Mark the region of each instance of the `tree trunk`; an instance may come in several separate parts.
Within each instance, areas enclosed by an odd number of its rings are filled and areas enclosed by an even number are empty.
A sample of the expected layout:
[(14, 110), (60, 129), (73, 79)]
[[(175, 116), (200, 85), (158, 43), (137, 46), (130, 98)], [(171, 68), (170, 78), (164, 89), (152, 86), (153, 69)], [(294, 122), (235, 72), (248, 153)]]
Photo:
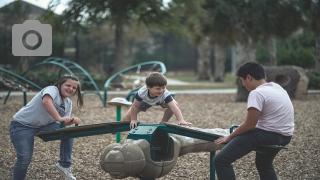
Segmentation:
[(76, 28), (73, 33), (74, 39), (75, 52), (75, 56), (74, 58), (76, 63), (79, 64), (79, 51), (80, 53), (79, 46), (78, 31), (79, 31), (78, 28)]
[(277, 66), (277, 60), (276, 55), (277, 51), (276, 46), (276, 40), (273, 36), (269, 36), (271, 37), (267, 38), (267, 44), (269, 53), (270, 65), (273, 66)]
[(316, 54), (315, 59), (316, 63), (316, 67), (320, 72), (320, 33), (316, 33), (315, 36), (315, 44)]
[(21, 66), (21, 70), (22, 72), (26, 71), (29, 67), (30, 56), (21, 56), (20, 60)]
[(214, 70), (214, 81), (217, 82), (222, 82), (224, 81), (225, 67), (225, 60), (226, 56), (225, 49), (225, 44), (222, 39), (221, 41), (219, 41), (215, 42), (214, 47), (214, 61), (215, 65)]
[[(123, 35), (124, 37), (123, 23), (118, 21), (116, 24), (115, 31), (115, 56), (114, 63), (113, 61), (114, 67), (112, 73), (113, 74), (114, 74), (125, 68), (124, 59), (124, 46)], [(121, 76), (119, 76), (112, 81), (115, 83), (121, 83), (123, 80)]]
[(198, 59), (198, 79), (201, 80), (210, 80), (210, 74), (211, 70), (210, 66), (210, 62), (211, 48), (212, 50), (210, 43), (210, 38), (208, 37), (206, 37), (203, 41), (198, 47), (199, 58)]
[[(252, 39), (247, 35), (239, 35), (236, 41), (236, 45), (237, 61), (237, 67), (238, 67), (244, 63), (247, 62), (256, 60), (255, 51), (256, 51), (253, 45)], [(249, 92), (242, 84), (239, 78), (238, 77), (236, 81), (237, 87), (236, 103), (237, 102), (246, 102), (249, 94)]]
[(122, 22), (118, 22), (116, 23), (115, 38), (115, 54), (114, 65), (114, 69), (112, 74), (114, 74), (119, 71), (123, 69), (124, 69), (123, 60), (124, 43), (123, 40), (123, 26)]
[(126, 40), (124, 44), (124, 49), (123, 51), (124, 55), (123, 64), (124, 68), (132, 66), (134, 64), (132, 64), (134, 59), (135, 49), (134, 50), (135, 44), (135, 40), (131, 38), (130, 38)]
[(239, 35), (236, 41), (236, 45), (237, 61), (237, 65), (239, 68), (239, 65), (243, 64), (243, 63), (251, 61), (255, 61), (256, 59), (256, 51), (253, 43), (251, 38), (247, 35), (241, 35), (240, 37)]

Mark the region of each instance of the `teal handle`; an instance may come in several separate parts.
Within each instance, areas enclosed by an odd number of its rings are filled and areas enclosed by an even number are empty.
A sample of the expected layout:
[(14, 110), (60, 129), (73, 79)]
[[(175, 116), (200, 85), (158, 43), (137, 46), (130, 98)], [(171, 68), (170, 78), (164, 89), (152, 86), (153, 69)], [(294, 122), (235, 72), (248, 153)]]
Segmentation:
[[(64, 124), (64, 122), (61, 122), (60, 124), (60, 128), (62, 128)], [(74, 121), (73, 120), (72, 118), (70, 122)], [(75, 126), (78, 126), (78, 124), (75, 124)]]

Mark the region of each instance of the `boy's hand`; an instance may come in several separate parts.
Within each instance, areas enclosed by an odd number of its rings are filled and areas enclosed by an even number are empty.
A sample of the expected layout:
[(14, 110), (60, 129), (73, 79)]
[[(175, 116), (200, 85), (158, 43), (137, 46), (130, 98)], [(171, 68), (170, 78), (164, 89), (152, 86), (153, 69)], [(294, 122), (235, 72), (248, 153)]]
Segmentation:
[(131, 120), (130, 125), (130, 129), (132, 129), (138, 126), (137, 124), (140, 122), (137, 120)]
[(217, 144), (223, 144), (228, 142), (232, 139), (228, 136), (224, 136), (226, 137), (221, 137), (216, 140), (213, 141)]
[(183, 120), (183, 121), (178, 122), (178, 125), (188, 125), (186, 126), (194, 125), (191, 123), (187, 122)]

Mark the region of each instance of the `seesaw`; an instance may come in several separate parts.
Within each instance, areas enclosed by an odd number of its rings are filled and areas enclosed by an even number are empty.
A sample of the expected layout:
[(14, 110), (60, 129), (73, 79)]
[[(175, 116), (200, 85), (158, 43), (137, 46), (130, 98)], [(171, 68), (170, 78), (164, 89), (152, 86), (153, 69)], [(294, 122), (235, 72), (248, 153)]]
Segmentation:
[[(99, 162), (102, 169), (111, 175), (111, 177), (119, 179), (129, 177), (129, 176), (139, 178), (142, 180), (150, 180), (164, 176), (172, 170), (176, 163), (179, 156), (194, 152), (210, 152), (210, 179), (215, 180), (215, 170), (212, 161), (216, 151), (222, 149), (225, 145), (216, 145), (213, 141), (220, 137), (228, 135), (236, 126), (231, 126), (230, 130), (224, 130), (219, 128), (215, 129), (204, 129), (193, 127), (189, 127), (170, 124), (139, 124), (135, 129), (130, 129), (130, 121), (121, 121), (119, 122), (114, 122), (62, 128), (53, 131), (45, 132), (40, 132), (34, 135), (39, 137), (44, 141), (49, 141), (73, 138), (120, 132), (129, 131), (127, 138), (122, 144), (118, 143), (114, 143), (107, 146), (102, 151)], [(275, 148), (280, 149), (287, 149), (286, 147), (280, 146), (260, 146), (255, 150), (261, 153), (266, 153), (271, 149)]]

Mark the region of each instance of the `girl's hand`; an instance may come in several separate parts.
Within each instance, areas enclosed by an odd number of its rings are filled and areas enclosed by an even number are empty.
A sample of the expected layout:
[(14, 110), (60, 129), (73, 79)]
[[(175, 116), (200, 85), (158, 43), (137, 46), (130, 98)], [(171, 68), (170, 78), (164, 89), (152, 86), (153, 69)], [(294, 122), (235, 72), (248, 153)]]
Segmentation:
[(81, 122), (81, 120), (79, 118), (75, 117), (72, 118), (71, 117), (69, 122), (65, 122), (64, 125), (68, 126), (74, 124), (80, 124)]
[(216, 140), (213, 141), (217, 144), (224, 144), (232, 140), (233, 139), (229, 137), (231, 136), (224, 136), (226, 137), (221, 137)]
[(80, 124), (81, 122), (81, 120), (77, 117), (73, 117), (72, 119), (74, 120), (70, 123), (75, 124)]
[(61, 122), (68, 123), (70, 122), (72, 118), (71, 118), (67, 116), (63, 117), (60, 117), (60, 119), (56, 120), (61, 123)]

